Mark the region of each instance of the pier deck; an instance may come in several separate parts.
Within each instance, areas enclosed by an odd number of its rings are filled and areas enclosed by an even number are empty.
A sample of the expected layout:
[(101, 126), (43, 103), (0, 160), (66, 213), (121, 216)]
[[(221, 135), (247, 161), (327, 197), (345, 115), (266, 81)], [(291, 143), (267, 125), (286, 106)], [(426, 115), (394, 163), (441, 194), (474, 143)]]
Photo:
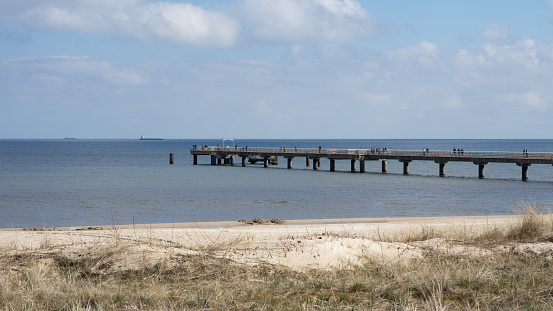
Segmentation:
[(264, 160), (264, 166), (268, 167), (269, 162), (278, 162), (278, 156), (288, 159), (288, 168), (292, 169), (292, 159), (298, 157), (305, 158), (307, 167), (313, 160), (313, 169), (317, 170), (320, 166), (320, 158), (327, 158), (330, 162), (330, 171), (335, 171), (335, 160), (351, 160), (351, 171), (357, 171), (356, 164), (359, 160), (360, 172), (365, 172), (365, 161), (382, 161), (382, 172), (387, 173), (387, 160), (397, 160), (403, 163), (403, 171), (404, 175), (409, 175), (409, 163), (413, 161), (432, 161), (439, 164), (439, 176), (445, 176), (445, 164), (452, 162), (471, 162), (479, 167), (479, 178), (484, 178), (484, 166), (492, 162), (501, 163), (513, 163), (522, 167), (522, 180), (528, 180), (528, 167), (533, 164), (548, 164), (553, 165), (553, 153), (524, 153), (502, 152), (436, 151), (403, 151), (372, 149), (317, 149), (237, 147), (193, 147), (189, 150), (194, 157), (194, 164), (197, 164), (197, 156), (202, 155), (211, 156), (211, 165), (221, 164), (221, 159), (226, 164), (234, 165), (234, 158), (242, 158), (242, 166), (246, 166), (246, 160), (252, 158)]

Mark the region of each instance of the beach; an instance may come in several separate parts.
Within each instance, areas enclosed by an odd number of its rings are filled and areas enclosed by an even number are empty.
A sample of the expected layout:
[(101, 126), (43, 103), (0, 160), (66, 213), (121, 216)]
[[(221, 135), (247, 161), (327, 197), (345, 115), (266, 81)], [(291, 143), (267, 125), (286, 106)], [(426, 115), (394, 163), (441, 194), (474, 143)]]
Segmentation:
[[(243, 264), (256, 264), (263, 263), (285, 266), (296, 270), (315, 269), (328, 269), (361, 264), (369, 258), (386, 261), (407, 259), (420, 256), (429, 245), (440, 247), (448, 236), (459, 234), (466, 236), (476, 235), (491, 228), (508, 228), (521, 220), (519, 215), (500, 216), (389, 218), (283, 220), (278, 225), (268, 221), (264, 224), (246, 224), (236, 221), (135, 225), (122, 225), (87, 227), (71, 227), (51, 229), (0, 229), (0, 249), (6, 249), (12, 252), (27, 251), (65, 254), (70, 257), (78, 257), (97, 248), (118, 244), (124, 244), (129, 246), (124, 255), (124, 260), (114, 259), (110, 269), (117, 270), (137, 269), (145, 264), (154, 265), (179, 255), (207, 253)], [(456, 252), (467, 254), (484, 252), (473, 247), (455, 247)], [(446, 238), (433, 238), (430, 234), (428, 240), (414, 241), (422, 232), (430, 232), (434, 235)], [(540, 246), (553, 250), (553, 243)]]
[(173, 310), (282, 310), (350, 310), (354, 309), (451, 310), (514, 308), (544, 310), (553, 308), (553, 215), (537, 213), (530, 204), (525, 211), (519, 215), (455, 217), (316, 219), (303, 220), (257, 219), (237, 221), (76, 227), (0, 229), (0, 307), (7, 309), (30, 309), (113, 310)]

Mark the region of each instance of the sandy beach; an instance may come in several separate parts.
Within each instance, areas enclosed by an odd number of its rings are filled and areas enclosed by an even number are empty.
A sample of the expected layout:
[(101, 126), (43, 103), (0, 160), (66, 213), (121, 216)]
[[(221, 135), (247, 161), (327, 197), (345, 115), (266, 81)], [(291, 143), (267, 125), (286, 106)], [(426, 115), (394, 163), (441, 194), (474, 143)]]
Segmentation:
[[(205, 252), (217, 257), (229, 259), (238, 263), (249, 264), (265, 263), (286, 266), (296, 270), (336, 268), (363, 263), (368, 260), (385, 262), (402, 260), (422, 256), (424, 249), (445, 247), (448, 252), (483, 254), (490, 251), (465, 245), (455, 246), (451, 240), (440, 238), (420, 239), (410, 242), (409, 235), (418, 235), (425, 232), (439, 232), (443, 235), (453, 235), (457, 232), (465, 236), (477, 234), (483, 230), (493, 228), (505, 228), (518, 222), (521, 216), (466, 216), (458, 217), (339, 219), (286, 220), (279, 224), (268, 222), (264, 224), (246, 224), (235, 221), (219, 222), (187, 223), (58, 228), (50, 230), (33, 229), (0, 229), (0, 248), (11, 252), (30, 251), (38, 253), (55, 253), (77, 258), (96, 249), (110, 247), (114, 245), (125, 245), (126, 250), (121, 258), (111, 258), (112, 262), (106, 266), (112, 271), (125, 270), (154, 265), (163, 262), (171, 264), (172, 260), (180, 256)], [(540, 243), (523, 246), (532, 247), (535, 252), (553, 251), (553, 243)]]

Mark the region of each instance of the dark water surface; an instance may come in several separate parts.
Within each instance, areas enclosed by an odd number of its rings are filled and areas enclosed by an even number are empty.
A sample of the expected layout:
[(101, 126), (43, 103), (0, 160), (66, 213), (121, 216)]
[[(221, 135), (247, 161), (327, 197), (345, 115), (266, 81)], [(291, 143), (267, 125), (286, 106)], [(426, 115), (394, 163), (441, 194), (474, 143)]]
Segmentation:
[[(402, 163), (392, 160), (388, 161), (388, 174), (381, 174), (380, 162), (366, 162), (366, 173), (349, 173), (349, 161), (336, 161), (336, 172), (330, 173), (328, 160), (323, 158), (319, 172), (306, 167), (304, 158), (294, 158), (293, 170), (286, 169), (286, 159), (280, 159), (279, 165), (265, 169), (260, 165), (251, 165), (247, 167), (211, 166), (209, 156), (199, 157), (199, 165), (193, 166), (189, 148), (193, 145), (215, 145), (223, 143), (219, 140), (174, 140), (152, 141), (126, 140), (0, 140), (0, 227), (37, 227), (144, 223), (232, 220), (257, 218), (272, 219), (429, 216), (514, 214), (521, 202), (531, 202), (548, 209), (553, 199), (553, 167), (549, 165), (532, 165), (529, 169), (529, 182), (520, 181), (522, 169), (513, 164), (490, 163), (485, 169), (486, 179), (478, 179), (478, 167), (471, 163), (447, 163), (445, 178), (438, 177), (438, 165), (432, 162), (415, 161), (410, 164), (410, 176), (402, 176)], [(384, 146), (392, 150), (420, 150), (427, 147), (432, 151), (449, 150), (455, 147), (470, 151), (498, 151), (521, 152), (525, 147), (532, 152), (553, 152), (553, 140), (235, 140), (238, 146), (263, 147), (311, 148), (364, 149)], [(169, 165), (169, 153), (175, 153), (175, 165)]]

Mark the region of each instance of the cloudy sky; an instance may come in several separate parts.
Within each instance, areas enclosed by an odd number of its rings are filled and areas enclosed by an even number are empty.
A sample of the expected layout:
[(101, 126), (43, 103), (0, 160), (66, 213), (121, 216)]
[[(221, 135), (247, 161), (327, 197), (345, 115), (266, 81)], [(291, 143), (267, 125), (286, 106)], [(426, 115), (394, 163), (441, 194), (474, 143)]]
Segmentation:
[(216, 138), (233, 136), (239, 138), (553, 138), (553, 0), (424, 0), (233, 0), (211, 1), (99, 0), (1, 0), (0, 5), (0, 138), (137, 138), (141, 135), (171, 138)]

